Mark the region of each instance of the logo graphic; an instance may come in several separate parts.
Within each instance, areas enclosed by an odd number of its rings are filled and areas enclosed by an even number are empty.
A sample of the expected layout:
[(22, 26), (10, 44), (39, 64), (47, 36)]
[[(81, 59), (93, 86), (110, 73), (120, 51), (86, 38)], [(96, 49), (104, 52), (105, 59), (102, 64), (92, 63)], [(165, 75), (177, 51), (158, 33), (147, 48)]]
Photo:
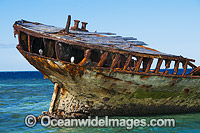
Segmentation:
[(34, 127), (36, 125), (37, 121), (35, 116), (33, 115), (30, 115), (26, 116), (26, 117), (24, 121), (25, 125), (28, 127)]

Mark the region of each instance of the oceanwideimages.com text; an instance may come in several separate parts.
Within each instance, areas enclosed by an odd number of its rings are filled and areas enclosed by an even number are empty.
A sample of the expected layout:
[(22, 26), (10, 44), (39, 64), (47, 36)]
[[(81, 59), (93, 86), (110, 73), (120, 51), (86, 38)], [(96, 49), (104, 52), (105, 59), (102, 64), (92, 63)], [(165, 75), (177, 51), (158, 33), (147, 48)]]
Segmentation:
[[(44, 127), (85, 127), (124, 127), (127, 129), (132, 129), (135, 127), (175, 127), (176, 123), (175, 119), (149, 119), (151, 120), (143, 119), (127, 119), (111, 118), (107, 117), (109, 116), (101, 117), (97, 117), (99, 116), (94, 117), (88, 116), (88, 118), (86, 119), (52, 119), (48, 116), (43, 116), (41, 119), (40, 124)], [(35, 116), (33, 115), (28, 115), (25, 119), (25, 125), (29, 127), (32, 127), (36, 125), (37, 121)]]

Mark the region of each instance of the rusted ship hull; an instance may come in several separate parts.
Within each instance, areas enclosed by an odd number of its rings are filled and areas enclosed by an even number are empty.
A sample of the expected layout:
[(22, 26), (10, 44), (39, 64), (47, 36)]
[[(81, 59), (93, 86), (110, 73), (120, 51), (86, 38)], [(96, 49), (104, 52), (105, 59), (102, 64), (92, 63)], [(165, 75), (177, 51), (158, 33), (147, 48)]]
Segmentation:
[(50, 114), (55, 114), (58, 116), (64, 117), (81, 114), (105, 116), (106, 115), (141, 115), (158, 114), (177, 113), (196, 112), (200, 112), (200, 80), (199, 76), (188, 77), (168, 75), (163, 76), (159, 74), (158, 75), (149, 73), (129, 73), (126, 71), (121, 71), (108, 69), (101, 67), (82, 66), (75, 64), (43, 56), (25, 51), (18, 45), (17, 47), (20, 52), (28, 61), (31, 64), (41, 72), (47, 78), (56, 84), (49, 111)]
[[(79, 20), (74, 20), (74, 27), (70, 27), (71, 17), (69, 14), (66, 28), (64, 29), (39, 23), (22, 20), (14, 23), (14, 34), (18, 36), (19, 45), (17, 47), (20, 52), (28, 61), (31, 64), (55, 84), (49, 110), (47, 114), (53, 117), (83, 117), (89, 115), (108, 116), (117, 115), (122, 116), (159, 114), (195, 112), (200, 112), (200, 68), (194, 65), (195, 60), (179, 56), (164, 53), (151, 48), (146, 47), (144, 42), (139, 41), (135, 38), (129, 37), (116, 36), (112, 33), (90, 32), (86, 29), (86, 22), (82, 22), (82, 28), (78, 27)], [(159, 71), (163, 64), (165, 68), (165, 72)], [(178, 74), (181, 63), (183, 72)], [(151, 64), (156, 60), (156, 68)], [(188, 73), (188, 67), (192, 67), (192, 71)], [(167, 69), (173, 69), (172, 73)]]

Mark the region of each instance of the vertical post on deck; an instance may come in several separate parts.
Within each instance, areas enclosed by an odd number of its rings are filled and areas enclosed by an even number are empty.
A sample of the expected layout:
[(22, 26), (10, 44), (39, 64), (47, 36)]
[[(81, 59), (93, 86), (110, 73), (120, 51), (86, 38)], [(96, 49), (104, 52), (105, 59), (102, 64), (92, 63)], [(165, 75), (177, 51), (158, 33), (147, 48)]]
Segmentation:
[(81, 66), (86, 63), (87, 63), (88, 59), (89, 60), (91, 53), (91, 49), (88, 49), (84, 51), (84, 56), (83, 60), (79, 63), (77, 64)]
[(99, 67), (103, 66), (104, 63), (108, 55), (108, 52), (104, 52), (101, 56), (99, 63), (96, 65)]
[[(165, 66), (166, 68), (164, 69), (166, 69), (170, 68), (171, 60), (166, 59), (165, 62)], [(169, 74), (168, 73), (168, 70), (165, 70), (164, 74), (165, 75)]]
[(67, 24), (66, 25), (65, 32), (68, 33), (69, 33), (69, 29), (71, 21), (71, 15), (68, 15)]
[(117, 55), (116, 55), (112, 63), (111, 68), (112, 69), (115, 67), (118, 62), (120, 58), (120, 54), (119, 54)]
[[(143, 59), (143, 57), (138, 57), (137, 60), (136, 66), (134, 72), (138, 72)], [(139, 58), (139, 59), (138, 60), (138, 58)]]
[(180, 61), (180, 59), (179, 59), (176, 61), (175, 62), (174, 71), (173, 69), (174, 73), (172, 73), (176, 75), (177, 74)]
[(146, 68), (145, 73), (148, 73), (151, 67), (152, 61), (153, 63), (153, 58), (150, 58)]
[(58, 88), (58, 83), (55, 83), (54, 87), (54, 91), (52, 97), (49, 109), (49, 111), (50, 115), (53, 111), (54, 105), (55, 105), (55, 101), (57, 96), (58, 90), (59, 86)]
[(126, 61), (125, 65), (124, 66), (123, 70), (126, 70), (128, 66), (129, 65), (132, 58), (132, 57), (131, 53)]
[(88, 31), (86, 29), (86, 25), (89, 23), (86, 22), (82, 22), (82, 28), (81, 29), (85, 31)]
[(161, 65), (163, 61), (163, 59), (161, 58), (159, 58), (158, 61), (155, 71), (155, 73), (159, 73)]
[(28, 35), (28, 51), (31, 52), (31, 48), (30, 39), (30, 35)]
[(183, 66), (184, 72), (183, 71), (182, 76), (184, 76), (187, 70), (187, 66), (188, 60), (186, 59), (187, 60), (183, 62)]
[(56, 59), (59, 59), (58, 50), (58, 41), (56, 41), (55, 44), (55, 49)]
[(48, 52), (47, 48), (48, 49), (47, 43), (45, 39), (45, 38), (42, 39), (44, 46), (44, 54), (43, 52), (44, 56), (47, 56), (48, 54), (47, 50)]

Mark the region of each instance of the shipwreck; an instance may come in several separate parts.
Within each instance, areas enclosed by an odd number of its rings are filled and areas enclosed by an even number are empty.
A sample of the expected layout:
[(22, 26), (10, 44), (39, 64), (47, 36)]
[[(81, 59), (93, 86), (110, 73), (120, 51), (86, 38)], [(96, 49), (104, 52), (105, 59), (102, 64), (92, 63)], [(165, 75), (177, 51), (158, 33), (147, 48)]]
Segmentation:
[[(54, 84), (54, 89), (49, 109), (46, 114), (53, 116), (65, 118), (66, 117), (79, 117), (87, 115), (96, 116), (94, 115), (103, 116), (124, 116), (141, 115), (179, 113), (196, 112), (200, 112), (200, 68), (194, 64), (195, 60), (179, 56), (164, 53), (146, 46), (144, 42), (140, 41), (133, 37), (126, 37), (118, 36), (114, 33), (98, 32), (89, 32), (86, 28), (87, 23), (82, 21), (82, 27), (79, 27), (79, 20), (74, 20), (74, 26), (70, 28), (71, 17), (69, 14), (65, 29), (35, 22), (31, 22), (23, 20), (17, 21), (13, 24), (14, 30), (14, 35), (18, 35), (18, 43), (17, 48), (21, 54), (25, 57), (27, 61), (37, 69)], [(157, 61), (155, 68), (153, 68), (152, 62)], [(161, 64), (166, 68), (161, 72)], [(188, 73), (188, 65), (193, 69)], [(177, 73), (182, 67), (182, 72)]]

